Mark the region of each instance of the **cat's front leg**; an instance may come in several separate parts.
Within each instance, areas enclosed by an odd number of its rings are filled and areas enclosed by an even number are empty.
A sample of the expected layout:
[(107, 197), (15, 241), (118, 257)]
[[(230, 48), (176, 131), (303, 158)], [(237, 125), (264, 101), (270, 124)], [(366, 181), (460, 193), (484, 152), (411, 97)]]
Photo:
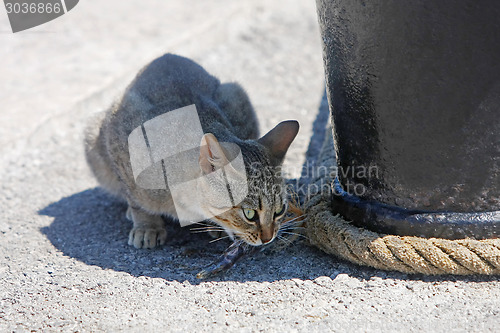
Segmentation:
[(167, 233), (165, 228), (163, 219), (159, 216), (150, 214), (139, 208), (134, 208), (129, 206), (127, 210), (126, 217), (133, 222), (133, 227), (129, 234), (128, 244), (132, 245), (136, 248), (153, 248), (157, 246), (162, 245), (165, 243), (167, 237)]

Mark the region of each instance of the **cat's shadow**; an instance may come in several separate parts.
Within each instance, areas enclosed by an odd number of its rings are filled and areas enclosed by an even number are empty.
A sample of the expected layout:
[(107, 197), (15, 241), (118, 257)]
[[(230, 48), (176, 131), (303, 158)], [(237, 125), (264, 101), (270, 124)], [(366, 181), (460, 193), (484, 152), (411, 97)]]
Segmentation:
[[(167, 222), (168, 242), (163, 246), (155, 250), (137, 249), (127, 245), (128, 234), (132, 224), (125, 217), (126, 204), (115, 201), (98, 188), (94, 188), (71, 195), (51, 204), (40, 210), (39, 214), (54, 217), (51, 225), (40, 229), (57, 249), (65, 255), (90, 265), (98, 266), (104, 269), (123, 271), (135, 276), (146, 276), (163, 278), (167, 280), (186, 281), (193, 283), (199, 283), (195, 276), (203, 268), (215, 260), (230, 244), (226, 239), (215, 242), (205, 233), (196, 233), (194, 228), (182, 228), (173, 222)], [(242, 258), (234, 267), (213, 280), (251, 281), (271, 281), (294, 278), (311, 279), (325, 275), (329, 276), (345, 269), (345, 265), (315, 249), (297, 242), (281, 251), (270, 249)]]

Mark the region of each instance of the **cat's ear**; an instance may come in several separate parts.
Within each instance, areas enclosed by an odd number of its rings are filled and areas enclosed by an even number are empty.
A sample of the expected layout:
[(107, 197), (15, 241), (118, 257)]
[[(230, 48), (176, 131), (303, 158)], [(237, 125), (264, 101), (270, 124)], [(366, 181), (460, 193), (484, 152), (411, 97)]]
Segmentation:
[(228, 164), (229, 162), (221, 146), (215, 136), (211, 133), (206, 133), (202, 138), (200, 145), (200, 150), (199, 163), (200, 167), (204, 174), (210, 173)]
[(288, 120), (280, 123), (261, 138), (257, 141), (261, 144), (267, 148), (271, 155), (272, 161), (275, 165), (279, 165), (282, 163), (286, 153), (289, 147), (296, 136), (298, 132), (299, 128), (299, 123), (294, 120)]

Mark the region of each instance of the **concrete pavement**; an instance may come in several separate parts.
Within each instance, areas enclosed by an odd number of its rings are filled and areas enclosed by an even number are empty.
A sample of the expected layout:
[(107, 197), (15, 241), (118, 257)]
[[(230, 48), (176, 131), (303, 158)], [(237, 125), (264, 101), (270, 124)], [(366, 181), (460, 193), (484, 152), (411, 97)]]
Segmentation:
[(15, 35), (10, 32), (5, 11), (0, 11), (0, 331), (238, 331), (248, 332), (317, 331), (496, 331), (500, 316), (500, 283), (496, 277), (424, 277), (379, 271), (342, 262), (300, 242), (282, 250), (262, 252), (241, 261), (227, 274), (212, 281), (199, 282), (194, 276), (205, 265), (216, 258), (228, 244), (221, 241), (209, 245), (210, 238), (168, 225), (170, 239), (165, 247), (155, 250), (136, 250), (126, 244), (130, 224), (124, 217), (125, 207), (109, 198), (98, 188), (85, 163), (82, 144), (82, 132), (86, 117), (107, 107), (140, 67), (164, 52), (177, 53), (194, 59), (223, 81), (236, 80), (246, 88), (257, 110), (263, 133), (282, 119), (299, 119), (301, 130), (289, 153), (286, 164), (292, 176), (299, 176), (312, 133), (312, 125), (320, 109), (324, 86), (321, 48), (314, 3), (309, 1), (157, 1), (84, 0), (68, 14), (45, 25)]

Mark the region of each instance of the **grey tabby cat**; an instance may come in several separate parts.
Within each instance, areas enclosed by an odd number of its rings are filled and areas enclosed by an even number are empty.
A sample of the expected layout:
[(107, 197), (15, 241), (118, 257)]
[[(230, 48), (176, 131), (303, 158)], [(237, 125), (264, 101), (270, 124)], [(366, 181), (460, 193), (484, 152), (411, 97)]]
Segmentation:
[(203, 189), (215, 185), (204, 183), (202, 176), (197, 201), (191, 193), (186, 193), (181, 200), (181, 204), (194, 213), (200, 212), (213, 217), (209, 220), (219, 225), (232, 239), (236, 237), (251, 245), (257, 246), (271, 242), (276, 236), (287, 207), (284, 181), (278, 171), (288, 149), (298, 132), (299, 126), (297, 121), (283, 121), (264, 136), (258, 140), (258, 122), (249, 98), (242, 88), (236, 83), (221, 83), (193, 61), (176, 55), (166, 54), (158, 58), (142, 69), (117, 103), (106, 112), (91, 121), (86, 131), (85, 140), (86, 156), (89, 166), (102, 187), (128, 203), (127, 218), (133, 221), (133, 228), (129, 235), (129, 244), (139, 248), (152, 248), (165, 242), (167, 236), (162, 215), (177, 217), (170, 189), (144, 189), (137, 185), (133, 175), (128, 146), (128, 138), (131, 132), (146, 121), (176, 109), (195, 104), (204, 134), (200, 146), (196, 170), (190, 170), (195, 177), (209, 174), (228, 161), (227, 152), (219, 142), (235, 143), (241, 149), (248, 183), (247, 194), (243, 201), (230, 207), (217, 207), (209, 193)]

